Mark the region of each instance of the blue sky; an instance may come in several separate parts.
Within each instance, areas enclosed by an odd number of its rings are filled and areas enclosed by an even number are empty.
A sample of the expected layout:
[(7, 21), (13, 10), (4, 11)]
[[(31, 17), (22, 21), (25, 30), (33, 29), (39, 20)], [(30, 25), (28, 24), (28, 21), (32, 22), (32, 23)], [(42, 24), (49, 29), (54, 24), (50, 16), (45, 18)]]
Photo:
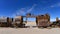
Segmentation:
[(60, 0), (0, 0), (0, 16), (15, 17), (13, 16), (20, 15), (24, 15), (29, 12), (29, 13), (36, 14), (34, 15), (42, 14), (49, 13), (51, 17), (51, 20), (55, 20), (56, 17), (59, 17), (60, 19)]

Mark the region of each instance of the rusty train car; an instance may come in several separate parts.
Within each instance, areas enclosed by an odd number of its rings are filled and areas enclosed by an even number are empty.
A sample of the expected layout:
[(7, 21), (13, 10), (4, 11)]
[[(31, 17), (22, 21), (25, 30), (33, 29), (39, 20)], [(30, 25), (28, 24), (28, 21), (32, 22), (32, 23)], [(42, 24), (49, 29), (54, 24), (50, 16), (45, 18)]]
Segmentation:
[[(0, 25), (1, 27), (25, 27), (25, 24), (23, 23), (23, 16), (18, 16), (14, 18), (9, 18), (9, 17), (3, 19), (0, 19)], [(36, 16), (36, 17), (34, 16), (36, 18), (36, 24), (38, 27), (46, 27), (49, 26), (49, 23), (50, 23), (50, 16), (48, 14), (45, 14), (45, 15), (38, 15), (38, 16)], [(3, 20), (1, 21), (1, 20)], [(30, 15), (30, 14), (29, 14)], [(31, 17), (31, 16), (30, 16)]]
[(57, 17), (55, 22), (54, 20), (50, 26), (53, 27), (60, 27), (60, 21), (58, 17)]
[(0, 18), (0, 27), (8, 27), (13, 26), (11, 24), (13, 20), (13, 18), (6, 17), (8, 18)]
[(13, 26), (14, 25), (16, 27), (25, 27), (25, 24), (23, 22), (23, 16), (17, 16), (14, 20)]
[[(23, 23), (23, 18), (25, 17), (22, 16), (18, 16), (14, 18), (8, 18), (10, 17), (0, 19), (0, 27), (25, 27), (25, 23)], [(36, 23), (37, 27), (47, 27), (51, 25), (50, 22), (50, 15), (49, 14), (46, 14), (42, 15), (34, 16), (35, 19), (36, 17)], [(30, 15), (32, 14), (30, 14), (29, 13), (29, 17), (33, 17), (31, 16)], [(26, 19), (27, 17), (25, 15)]]
[(23, 16), (19, 16), (16, 18), (8, 18), (10, 17), (4, 18), (0, 18), (0, 27), (17, 27), (15, 26), (20, 27), (24, 27), (25, 24), (23, 24)]
[(36, 18), (36, 25), (39, 27), (48, 27), (50, 24), (50, 16), (47, 14), (43, 15), (38, 15)]

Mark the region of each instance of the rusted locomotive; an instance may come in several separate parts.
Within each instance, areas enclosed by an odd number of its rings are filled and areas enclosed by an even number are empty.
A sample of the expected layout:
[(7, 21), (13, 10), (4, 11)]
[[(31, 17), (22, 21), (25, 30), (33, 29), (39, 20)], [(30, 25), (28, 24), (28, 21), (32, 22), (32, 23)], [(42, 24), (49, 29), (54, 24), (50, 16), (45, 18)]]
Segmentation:
[(56, 21), (53, 21), (51, 25), (49, 26), (54, 27), (60, 27), (60, 21), (58, 17), (56, 17)]
[[(50, 20), (50, 15), (49, 14), (39, 15), (38, 16), (30, 14), (29, 12), (26, 16), (17, 16), (14, 18), (10, 18), (8, 17), (4, 18), (6, 17), (0, 18), (0, 27), (25, 27), (25, 25), (27, 22), (27, 18), (30, 18), (28, 17), (32, 18), (36, 18), (36, 25), (38, 28), (42, 27), (46, 28), (47, 27), (51, 27), (55, 26), (53, 27), (58, 26), (60, 27), (60, 21), (57, 17), (56, 19), (57, 20), (51, 23)], [(25, 24), (23, 18), (26, 17), (26, 22)]]
[(13, 25), (11, 24), (13, 20), (13, 18), (12, 18), (6, 17), (8, 18), (0, 18), (0, 27), (9, 27)]
[(24, 27), (25, 24), (23, 22), (23, 16), (17, 16), (17, 18), (10, 18), (8, 17), (4, 18), (0, 18), (0, 27)]
[[(27, 15), (23, 17), (24, 16), (17, 16), (14, 18), (10, 18), (8, 17), (4, 19), (0, 19), (0, 26), (3, 27), (25, 27), (25, 23), (23, 23), (23, 18), (26, 17), (26, 18), (30, 17), (33, 18), (31, 17), (36, 18), (36, 25), (39, 27), (48, 27), (50, 24), (50, 16), (48, 14), (42, 15), (34, 16), (29, 13)], [(1, 20), (2, 20), (2, 21), (1, 22)]]
[(36, 18), (36, 25), (39, 27), (48, 27), (50, 24), (50, 16), (47, 14), (43, 15), (38, 15)]
[(14, 18), (14, 23), (12, 24), (16, 27), (25, 27), (25, 24), (23, 22), (23, 16), (16, 16), (18, 17)]

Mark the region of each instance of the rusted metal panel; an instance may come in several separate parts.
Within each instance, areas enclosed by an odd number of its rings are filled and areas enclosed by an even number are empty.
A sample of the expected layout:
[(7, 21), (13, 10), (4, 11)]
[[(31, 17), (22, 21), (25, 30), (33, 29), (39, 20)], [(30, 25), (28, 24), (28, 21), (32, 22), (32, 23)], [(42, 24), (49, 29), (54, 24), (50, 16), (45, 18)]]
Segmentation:
[(5, 18), (0, 18), (0, 22), (7, 22), (7, 19)]
[(37, 26), (48, 26), (50, 24), (48, 24), (50, 21), (50, 16), (46, 14), (44, 15), (40, 15), (36, 17), (36, 22)]
[(17, 16), (19, 17), (15, 18), (15, 22), (14, 25), (18, 27), (23, 27), (24, 25), (23, 20), (23, 16)]
[(13, 22), (13, 18), (11, 18), (7, 17), (7, 21), (8, 23), (12, 23)]
[(0, 20), (0, 26), (3, 27), (7, 27), (12, 26), (12, 18), (6, 17), (8, 18), (2, 18), (2, 20)]
[(18, 23), (23, 23), (23, 16), (17, 16), (19, 17), (15, 18), (15, 22), (17, 23), (20, 22)]

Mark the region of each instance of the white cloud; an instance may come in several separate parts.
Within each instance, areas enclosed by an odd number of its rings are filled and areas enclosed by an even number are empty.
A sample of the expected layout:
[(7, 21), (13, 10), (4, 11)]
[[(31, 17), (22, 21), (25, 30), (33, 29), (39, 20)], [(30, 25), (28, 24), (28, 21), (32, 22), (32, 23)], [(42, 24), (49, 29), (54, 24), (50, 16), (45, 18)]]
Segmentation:
[(57, 4), (54, 4), (50, 6), (51, 8), (56, 7), (60, 7), (60, 3), (55, 3)]
[[(30, 12), (35, 8), (36, 4), (33, 4), (31, 8), (29, 9), (30, 8), (26, 9), (28, 8), (22, 8), (18, 10), (14, 13), (13, 14), (12, 16), (21, 15), (25, 14), (25, 13), (29, 13)], [(26, 11), (27, 11), (28, 12), (26, 12)]]
[(51, 22), (56, 21), (56, 19), (50, 19)]
[[(55, 19), (50, 19), (51, 22), (56, 21), (56, 17)], [(60, 18), (59, 19), (60, 21)]]
[(50, 7), (52, 8), (56, 6), (52, 5)]
[(59, 19), (60, 21), (60, 18)]
[(35, 3), (31, 8), (27, 10), (27, 13), (31, 12), (35, 7), (36, 5)]
[(60, 3), (57, 3), (50, 6), (51, 7), (53, 8), (54, 7), (60, 7)]
[(12, 16), (15, 17), (13, 16), (21, 15), (25, 13), (25, 8), (22, 8), (18, 10), (14, 13), (13, 14)]
[(25, 8), (22, 8), (15, 13), (18, 15), (26, 13), (25, 12)]

